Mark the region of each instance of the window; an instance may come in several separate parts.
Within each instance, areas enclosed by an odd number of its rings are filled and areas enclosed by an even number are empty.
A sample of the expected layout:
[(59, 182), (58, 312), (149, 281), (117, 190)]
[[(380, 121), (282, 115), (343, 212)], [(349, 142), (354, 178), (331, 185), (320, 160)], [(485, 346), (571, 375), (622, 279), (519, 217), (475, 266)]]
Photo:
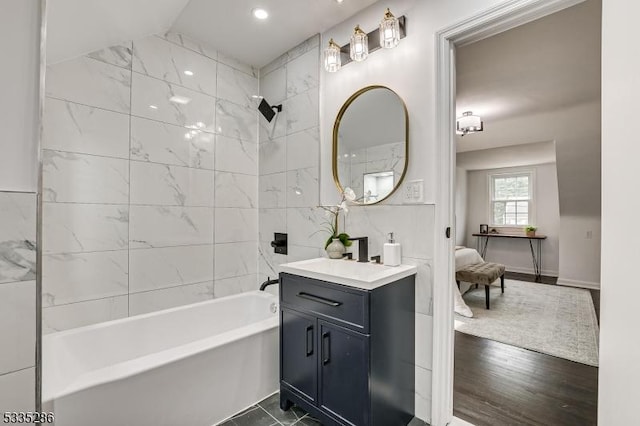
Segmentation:
[(518, 172), (520, 173), (498, 174), (490, 175), (490, 191), (491, 225), (514, 226), (528, 225), (532, 222), (533, 202), (533, 172)]

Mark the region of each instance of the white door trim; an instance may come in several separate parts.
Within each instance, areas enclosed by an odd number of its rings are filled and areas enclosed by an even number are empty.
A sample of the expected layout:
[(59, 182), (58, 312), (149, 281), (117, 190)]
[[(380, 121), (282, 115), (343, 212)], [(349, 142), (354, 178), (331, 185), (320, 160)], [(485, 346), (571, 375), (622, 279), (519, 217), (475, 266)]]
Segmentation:
[[(453, 303), (454, 262), (454, 250), (455, 232), (454, 226), (455, 197), (455, 47), (475, 42), (580, 3), (586, 0), (510, 0), (442, 30), (436, 33), (436, 153), (438, 160), (438, 190), (435, 216), (436, 236), (434, 258), (433, 323), (432, 411), (431, 426), (445, 426), (453, 420), (453, 390), (454, 322)], [(444, 230), (448, 227), (452, 227), (451, 238), (446, 238)]]

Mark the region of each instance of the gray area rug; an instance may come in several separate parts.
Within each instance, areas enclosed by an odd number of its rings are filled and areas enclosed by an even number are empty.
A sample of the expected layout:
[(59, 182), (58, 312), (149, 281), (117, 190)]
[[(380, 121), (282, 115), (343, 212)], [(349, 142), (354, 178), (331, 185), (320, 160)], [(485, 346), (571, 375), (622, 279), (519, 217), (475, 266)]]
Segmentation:
[(599, 329), (592, 299), (589, 290), (509, 280), (505, 280), (505, 293), (501, 295), (499, 286), (491, 286), (491, 310), (485, 310), (485, 293), (484, 286), (469, 291), (463, 297), (474, 313), (474, 318), (466, 318), (456, 314), (456, 330), (465, 333), (501, 342), (593, 366), (598, 366), (598, 347)]

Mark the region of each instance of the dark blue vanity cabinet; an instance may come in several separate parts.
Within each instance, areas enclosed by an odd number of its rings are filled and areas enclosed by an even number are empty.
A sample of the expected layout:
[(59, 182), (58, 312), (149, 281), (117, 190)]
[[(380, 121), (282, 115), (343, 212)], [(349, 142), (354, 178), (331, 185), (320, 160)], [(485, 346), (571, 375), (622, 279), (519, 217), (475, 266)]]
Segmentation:
[(296, 404), (326, 425), (391, 426), (407, 425), (414, 416), (415, 310), (415, 274), (371, 290), (366, 290), (286, 273), (280, 273), (280, 406), (285, 410)]

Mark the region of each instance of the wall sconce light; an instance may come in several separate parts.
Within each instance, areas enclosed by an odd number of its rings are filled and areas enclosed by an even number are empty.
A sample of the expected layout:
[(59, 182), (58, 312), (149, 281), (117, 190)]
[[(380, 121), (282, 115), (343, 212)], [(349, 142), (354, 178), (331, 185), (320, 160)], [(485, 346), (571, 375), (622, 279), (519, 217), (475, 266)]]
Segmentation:
[[(380, 23), (379, 27), (367, 34), (358, 26), (355, 27), (354, 32), (350, 39), (350, 43), (341, 47), (331, 39), (328, 46), (324, 51), (324, 67), (327, 72), (336, 72), (343, 66), (353, 61), (357, 62), (361, 62), (367, 59), (368, 55), (381, 48), (392, 48), (397, 46), (402, 38), (406, 37), (406, 16), (396, 18), (387, 7), (383, 19)], [(369, 40), (371, 40), (371, 47), (369, 47)]]
[(324, 64), (326, 72), (334, 72), (338, 71), (341, 67), (341, 50), (340, 46), (335, 43), (333, 39), (330, 39), (328, 47), (324, 50)]
[(379, 29), (380, 41), (380, 46), (383, 48), (392, 48), (396, 47), (399, 43), (400, 39), (400, 26), (399, 22), (391, 12), (389, 8), (387, 8), (384, 15), (383, 19), (380, 23)]
[(463, 112), (463, 116), (458, 118), (456, 128), (456, 133), (463, 136), (469, 133), (482, 132), (483, 130), (483, 122), (479, 116), (473, 115), (471, 111)]
[(350, 43), (350, 58), (354, 61), (360, 62), (366, 60), (368, 56), (369, 51), (368, 46), (368, 35), (357, 25), (354, 30), (354, 34), (351, 36)]

